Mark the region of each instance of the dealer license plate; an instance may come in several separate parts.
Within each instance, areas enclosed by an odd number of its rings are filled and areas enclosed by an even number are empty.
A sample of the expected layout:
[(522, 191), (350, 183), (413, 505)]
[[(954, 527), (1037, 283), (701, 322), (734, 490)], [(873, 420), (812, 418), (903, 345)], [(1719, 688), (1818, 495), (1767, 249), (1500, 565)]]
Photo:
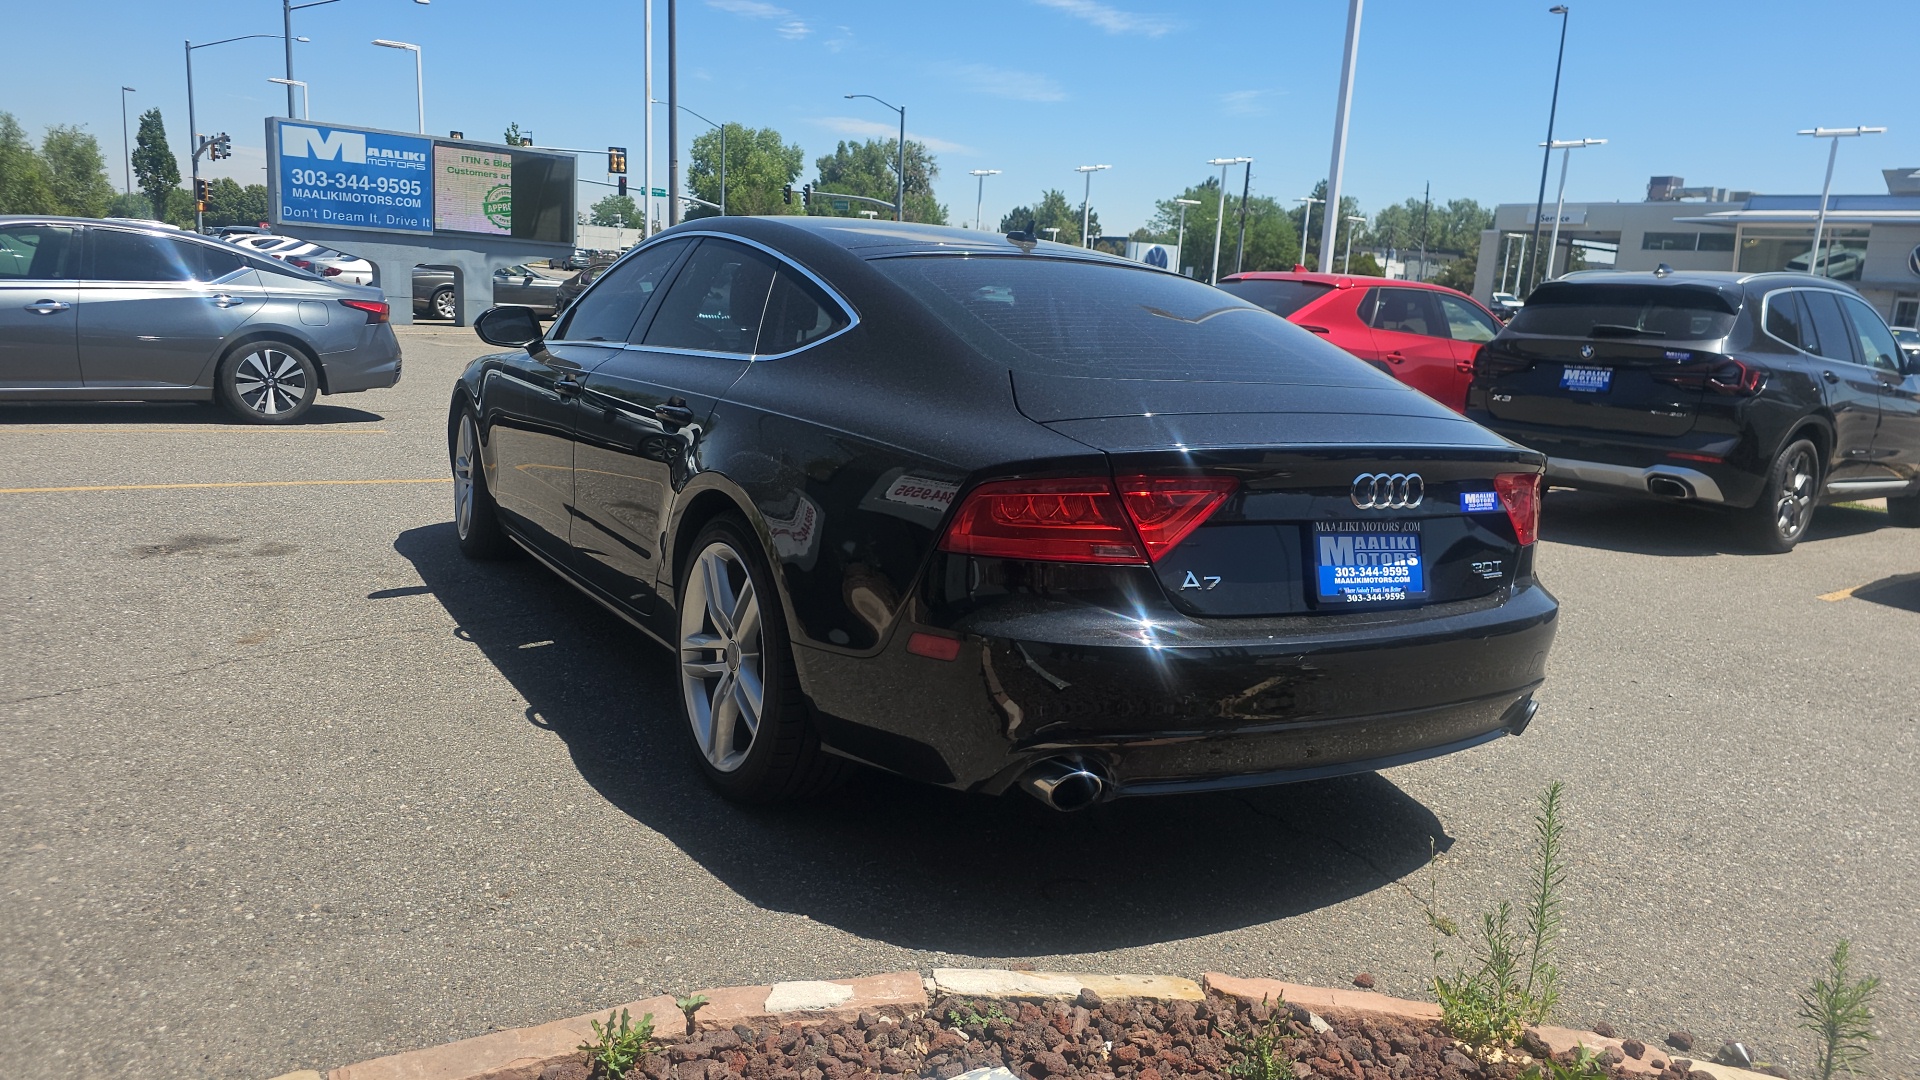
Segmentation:
[(1566, 366), (1563, 370), (1561, 385), (1563, 389), (1576, 392), (1595, 393), (1606, 393), (1610, 388), (1612, 369), (1600, 367)]
[(1348, 522), (1316, 522), (1313, 532), (1318, 597), (1322, 603), (1367, 603), (1426, 599), (1427, 593), (1419, 521)]

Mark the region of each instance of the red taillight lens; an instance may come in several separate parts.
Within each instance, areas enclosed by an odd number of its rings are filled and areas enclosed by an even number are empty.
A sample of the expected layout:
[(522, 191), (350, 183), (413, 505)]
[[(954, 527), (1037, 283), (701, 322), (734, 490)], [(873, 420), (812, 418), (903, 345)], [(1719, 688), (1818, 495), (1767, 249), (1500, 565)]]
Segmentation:
[(1768, 373), (1762, 368), (1737, 360), (1728, 360), (1713, 367), (1706, 379), (1707, 388), (1717, 393), (1730, 396), (1756, 396), (1764, 389)]
[(1509, 473), (1496, 475), (1493, 480), (1496, 491), (1514, 529), (1518, 543), (1522, 546), (1532, 545), (1537, 539), (1540, 510), (1540, 473)]
[(313, 264), (308, 260), (293, 258), (289, 258), (287, 261), (298, 268), (311, 270)]
[(343, 272), (338, 266), (329, 266), (320, 271), (321, 275), (329, 277), (338, 276)]
[(367, 322), (371, 324), (388, 322), (390, 315), (390, 307), (386, 302), (382, 301), (351, 299), (342, 299), (338, 302), (347, 307), (367, 313)]
[(997, 558), (1117, 564), (1143, 564), (1148, 561), (1109, 478), (1101, 477), (988, 482), (970, 492), (941, 540), (940, 548), (954, 553)]
[(1166, 552), (1174, 548), (1213, 513), (1239, 485), (1232, 477), (1204, 476), (1139, 476), (1120, 477), (1119, 490), (1124, 505), (1146, 547), (1149, 560), (1156, 561)]

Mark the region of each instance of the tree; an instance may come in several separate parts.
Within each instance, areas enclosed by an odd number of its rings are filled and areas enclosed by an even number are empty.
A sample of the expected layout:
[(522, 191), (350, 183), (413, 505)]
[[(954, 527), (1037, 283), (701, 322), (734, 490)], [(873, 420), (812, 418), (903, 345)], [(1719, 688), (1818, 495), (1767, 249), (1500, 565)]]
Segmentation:
[(530, 134), (523, 133), (516, 122), (510, 122), (504, 131), (503, 140), (509, 146), (519, 146), (524, 139), (530, 138)]
[(0, 214), (41, 214), (55, 212), (55, 196), (43, 162), (12, 113), (0, 112)]
[(153, 217), (151, 205), (144, 193), (135, 192), (117, 194), (109, 208), (109, 216), (123, 218), (146, 219)]
[(1352, 255), (1349, 267), (1343, 258), (1342, 271), (1358, 276), (1383, 277), (1384, 271), (1371, 252), (1362, 251)]
[(257, 225), (267, 220), (268, 204), (264, 185), (250, 185), (243, 188), (231, 178), (221, 178), (210, 182), (207, 208), (203, 216), (206, 226), (245, 225)]
[[(1160, 243), (1176, 243), (1181, 208), (1176, 199), (1195, 200), (1198, 204), (1187, 208), (1185, 241), (1180, 260), (1184, 267), (1193, 267), (1195, 278), (1206, 281), (1214, 264), (1215, 232), (1220, 206), (1220, 179), (1215, 175), (1171, 198), (1157, 201), (1155, 216), (1149, 221), (1150, 239)], [(1248, 198), (1246, 243), (1239, 270), (1289, 270), (1298, 262), (1299, 242), (1295, 221), (1273, 197), (1255, 194)], [(1220, 233), (1219, 273), (1222, 277), (1235, 272), (1239, 230), (1239, 201), (1236, 193), (1228, 193), (1224, 226)]]
[[(829, 192), (857, 195), (881, 200), (891, 206), (896, 194), (897, 140), (869, 140), (862, 143), (839, 142), (834, 154), (816, 159), (817, 186)], [(947, 207), (934, 198), (931, 182), (939, 176), (938, 164), (923, 143), (909, 139), (905, 149), (905, 221), (947, 224)], [(851, 203), (846, 211), (833, 210), (830, 203), (816, 198), (810, 213), (856, 217), (861, 209), (879, 208)]]
[[(784, 143), (779, 132), (773, 128), (749, 129), (735, 122), (725, 124), (726, 176), (726, 205), (729, 215), (775, 215), (801, 212), (799, 207), (786, 205), (781, 190), (798, 179), (804, 166), (804, 153), (800, 145)], [(689, 189), (696, 197), (720, 204), (721, 130), (712, 129), (694, 138), (687, 176)], [(718, 211), (696, 205), (685, 215), (689, 218), (713, 215)]]
[(640, 212), (634, 199), (627, 195), (611, 194), (593, 203), (590, 209), (590, 223), (595, 226), (610, 227), (638, 227), (640, 220)]
[(48, 129), (43, 139), (40, 154), (55, 200), (56, 212), (72, 216), (99, 217), (104, 215), (112, 203), (114, 192), (106, 171), (105, 160), (95, 137), (76, 126), (60, 125)]
[(169, 147), (160, 110), (153, 107), (141, 114), (132, 161), (137, 185), (160, 215), (170, 211), (170, 193), (179, 190), (180, 173), (177, 161)]
[[(1000, 232), (1032, 229), (1037, 239), (1055, 239), (1059, 242), (1076, 246), (1082, 243), (1080, 206), (1069, 203), (1063, 191), (1056, 189), (1046, 189), (1036, 205), (1015, 207), (1004, 216), (999, 225)], [(1097, 210), (1090, 210), (1089, 229), (1095, 237), (1100, 235), (1099, 220)], [(1046, 230), (1052, 228), (1059, 229), (1058, 234), (1049, 234)]]

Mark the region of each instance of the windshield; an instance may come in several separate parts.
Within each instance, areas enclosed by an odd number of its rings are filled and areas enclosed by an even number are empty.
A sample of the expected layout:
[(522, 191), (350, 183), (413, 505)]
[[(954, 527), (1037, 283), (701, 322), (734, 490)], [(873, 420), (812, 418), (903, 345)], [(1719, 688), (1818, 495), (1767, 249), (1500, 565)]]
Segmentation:
[(1294, 382), (1347, 377), (1351, 357), (1267, 311), (1207, 285), (1167, 273), (1071, 259), (1039, 257), (914, 256), (875, 260), (875, 267), (926, 305), (928, 309), (975, 348), (1016, 370), (1037, 373), (1161, 379), (1179, 378)]
[(1220, 289), (1283, 317), (1291, 315), (1305, 305), (1332, 290), (1332, 286), (1326, 283), (1285, 280), (1252, 279), (1220, 283)]
[(1703, 341), (1723, 338), (1732, 330), (1738, 304), (1715, 289), (1704, 287), (1565, 282), (1545, 284), (1535, 291), (1508, 327), (1514, 332), (1547, 336), (1649, 340)]

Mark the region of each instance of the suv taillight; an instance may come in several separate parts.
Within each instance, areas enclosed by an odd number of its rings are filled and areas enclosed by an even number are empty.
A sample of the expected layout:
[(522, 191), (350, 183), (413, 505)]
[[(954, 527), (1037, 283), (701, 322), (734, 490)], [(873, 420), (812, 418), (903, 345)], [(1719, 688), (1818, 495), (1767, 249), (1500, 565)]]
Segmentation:
[(379, 301), (352, 299), (342, 299), (338, 302), (347, 307), (367, 313), (367, 324), (386, 323), (390, 316), (390, 307), (385, 301)]
[(1768, 373), (1764, 368), (1735, 359), (1730, 359), (1713, 366), (1707, 375), (1706, 388), (1722, 395), (1747, 397), (1759, 395), (1765, 388)]
[(992, 558), (1146, 566), (1174, 547), (1204, 521), (1238, 485), (1229, 476), (1124, 476), (1117, 487), (1106, 476), (988, 482), (974, 489), (963, 502), (940, 541), (942, 551)]
[(1540, 511), (1540, 473), (1509, 473), (1495, 475), (1494, 480), (1495, 490), (1515, 532), (1517, 541), (1522, 547), (1536, 543)]

